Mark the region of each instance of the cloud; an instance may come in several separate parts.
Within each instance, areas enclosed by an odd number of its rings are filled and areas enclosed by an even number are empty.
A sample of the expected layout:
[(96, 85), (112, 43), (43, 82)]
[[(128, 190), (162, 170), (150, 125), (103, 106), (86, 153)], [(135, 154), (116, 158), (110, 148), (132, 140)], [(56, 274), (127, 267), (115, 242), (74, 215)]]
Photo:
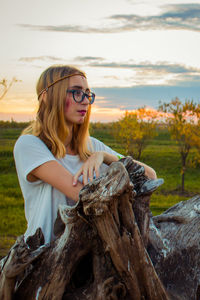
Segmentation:
[(74, 25), (60, 25), (56, 26), (50, 25), (43, 25), (21, 24), (17, 25), (31, 30), (48, 31), (62, 32), (81, 33), (115, 33), (138, 30), (187, 30), (200, 32), (200, 4), (174, 4), (172, 5), (166, 5), (162, 7), (162, 12), (160, 15), (146, 16), (141, 16), (134, 14), (122, 14), (112, 15), (105, 19), (109, 22), (106, 25), (104, 19), (103, 26), (94, 27)]
[(179, 4), (175, 5), (169, 5), (163, 6), (163, 13), (159, 15), (153, 16), (140, 16), (133, 14), (126, 15), (124, 14), (113, 15), (109, 17), (111, 20), (120, 21), (121, 23), (121, 31), (127, 31), (139, 29), (142, 30), (156, 30), (158, 29), (163, 30), (167, 30), (171, 29), (176, 30), (185, 30), (200, 31), (200, 4)]
[(90, 68), (91, 67), (95, 67), (114, 68), (121, 68), (137, 70), (154, 71), (164, 73), (199, 73), (200, 69), (191, 67), (189, 67), (179, 64), (170, 64), (166, 62), (159, 63), (155, 64), (150, 64), (152, 63), (145, 62), (138, 64), (133, 63), (129, 62), (125, 63), (121, 62), (117, 63), (113, 62), (106, 62), (100, 63), (102, 62), (98, 62), (96, 63), (89, 63)]
[[(176, 63), (160, 62), (154, 64), (149, 62), (133, 63), (132, 61), (124, 62), (114, 62), (98, 61), (94, 62), (90, 61), (92, 62), (88, 62), (87, 66), (97, 68), (125, 69), (133, 71), (132, 76), (130, 72), (127, 79), (131, 85), (140, 85), (142, 81), (145, 84), (159, 84), (164, 84), (173, 85), (176, 81), (178, 85), (185, 81), (193, 82), (197, 85), (200, 79), (200, 68), (191, 67), (181, 64)], [(122, 77), (114, 75), (116, 76), (112, 76), (112, 79), (116, 81), (122, 81)], [(106, 76), (103, 77), (106, 78)]]
[(119, 32), (120, 30), (120, 28), (108, 28), (107, 26), (103, 28), (97, 27), (93, 27), (73, 25), (60, 25), (56, 26), (48, 25), (41, 25), (23, 24), (16, 24), (19, 26), (27, 29), (39, 31), (47, 31), (62, 32), (81, 33), (100, 33)]
[[(174, 63), (169, 63), (165, 61), (156, 63), (154, 64), (148, 61), (136, 63), (132, 60), (119, 62), (107, 61), (103, 57), (93, 56), (79, 56), (72, 58), (72, 61), (80, 62), (86, 66), (92, 68), (106, 68), (113, 69), (114, 74), (105, 74), (104, 79), (112, 81), (112, 86), (118, 86), (119, 82), (121, 83), (120, 86), (125, 86), (128, 81), (130, 86), (140, 85), (142, 83), (146, 85), (158, 84), (162, 85), (163, 84), (173, 85), (175, 82), (179, 85), (183, 83), (189, 82), (190, 85), (191, 81), (194, 85), (198, 85), (200, 81), (200, 68), (191, 67), (182, 64)], [(22, 57), (18, 60), (21, 62), (30, 63), (40, 62), (38, 61), (61, 63), (65, 62), (65, 60), (61, 58), (52, 56), (38, 56), (34, 57)], [(115, 69), (123, 69), (131, 71), (133, 73), (130, 73), (125, 77), (120, 76), (120, 72), (116, 74)]]
[(190, 74), (182, 74), (179, 78), (178, 77), (176, 81), (177, 85), (188, 86), (197, 87), (199, 86), (200, 78), (200, 73), (196, 75)]
[(182, 20), (186, 20), (189, 18), (200, 18), (200, 4), (177, 4), (175, 5), (165, 5), (164, 8), (165, 12), (162, 15), (162, 17), (167, 18), (181, 18)]
[(171, 73), (178, 74), (185, 73), (189, 74), (193, 73), (200, 73), (200, 69), (194, 67), (190, 67), (182, 64), (174, 63), (169, 63), (165, 61), (154, 64), (147, 62), (135, 63), (131, 60), (126, 62), (110, 62), (101, 57), (83, 56), (84, 57), (80, 56), (74, 58), (75, 61), (79, 60), (80, 61), (85, 62), (87, 66), (91, 67), (104, 68), (111, 68), (130, 69), (136, 71), (142, 71), (146, 73), (148, 72), (165, 73)]
[(78, 56), (73, 59), (76, 61), (78, 60), (83, 62), (96, 61), (102, 61), (105, 59), (101, 57), (86, 56)]
[(20, 61), (23, 62), (29, 62), (27, 63), (38, 61), (54, 61), (52, 62), (59, 61), (63, 61), (63, 59), (57, 57), (51, 56), (38, 56), (36, 57), (22, 57), (18, 60)]

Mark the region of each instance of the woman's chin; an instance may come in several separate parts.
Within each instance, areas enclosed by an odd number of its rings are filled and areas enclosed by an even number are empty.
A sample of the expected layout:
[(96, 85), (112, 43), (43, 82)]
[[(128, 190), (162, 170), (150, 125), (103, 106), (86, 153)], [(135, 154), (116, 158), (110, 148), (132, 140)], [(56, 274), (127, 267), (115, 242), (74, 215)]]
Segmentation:
[(67, 120), (66, 118), (66, 123), (68, 126), (72, 125), (73, 126), (75, 124), (80, 125), (84, 123), (85, 118), (83, 117), (79, 117), (79, 118), (72, 120)]
[(77, 120), (77, 124), (83, 124), (85, 119), (85, 117), (81, 117)]

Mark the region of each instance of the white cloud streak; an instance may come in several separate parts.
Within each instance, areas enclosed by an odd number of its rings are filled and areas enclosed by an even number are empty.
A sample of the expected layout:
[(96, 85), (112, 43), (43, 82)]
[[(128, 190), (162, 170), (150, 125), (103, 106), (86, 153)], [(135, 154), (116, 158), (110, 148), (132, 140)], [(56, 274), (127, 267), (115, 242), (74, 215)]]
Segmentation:
[(23, 24), (18, 24), (18, 26), (31, 30), (46, 31), (62, 32), (73, 33), (89, 33), (93, 34), (104, 33), (115, 33), (139, 30), (146, 30), (144, 31), (153, 30), (186, 30), (200, 32), (200, 4), (176, 4), (172, 5), (167, 5), (163, 7), (163, 11), (160, 15), (146, 16), (141, 16), (134, 14), (120, 14), (112, 15), (106, 19), (107, 23), (103, 26), (93, 27), (89, 26), (69, 25), (59, 25), (55, 26), (51, 25), (45, 25)]
[(36, 56), (34, 57), (23, 57), (19, 58), (20, 63), (21, 62), (25, 62), (28, 63), (38, 61), (47, 61), (47, 62), (51, 61), (56, 62), (60, 62), (64, 60), (61, 58), (56, 57), (52, 56)]

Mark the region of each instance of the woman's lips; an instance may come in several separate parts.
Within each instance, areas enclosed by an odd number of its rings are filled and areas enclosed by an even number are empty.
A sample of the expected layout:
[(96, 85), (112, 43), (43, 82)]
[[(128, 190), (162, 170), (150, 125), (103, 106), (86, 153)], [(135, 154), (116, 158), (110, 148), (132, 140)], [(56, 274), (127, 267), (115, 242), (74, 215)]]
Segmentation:
[(85, 115), (87, 111), (85, 110), (79, 110), (78, 113), (80, 113), (83, 117)]

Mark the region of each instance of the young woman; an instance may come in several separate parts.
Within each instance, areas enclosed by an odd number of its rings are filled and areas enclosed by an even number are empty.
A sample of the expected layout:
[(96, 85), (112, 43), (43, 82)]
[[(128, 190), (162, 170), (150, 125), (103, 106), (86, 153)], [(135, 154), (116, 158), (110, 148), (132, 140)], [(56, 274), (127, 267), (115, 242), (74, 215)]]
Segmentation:
[[(49, 242), (54, 239), (53, 227), (57, 214), (59, 204), (75, 205), (79, 198), (79, 193), (83, 186), (92, 181), (95, 176), (98, 177), (109, 164), (118, 160), (118, 154), (98, 140), (89, 136), (88, 130), (91, 106), (95, 99), (95, 94), (90, 91), (85, 73), (74, 67), (68, 66), (51, 66), (41, 74), (36, 87), (39, 102), (39, 106), (36, 119), (23, 133), (16, 142), (14, 149), (14, 155), (19, 181), (25, 202), (25, 214), (27, 221), (27, 229), (25, 235), (25, 239), (29, 236), (34, 234), (37, 228), (41, 228), (45, 238), (45, 243)], [(146, 175), (152, 179), (156, 177), (155, 172), (153, 169), (143, 164), (145, 168)]]

